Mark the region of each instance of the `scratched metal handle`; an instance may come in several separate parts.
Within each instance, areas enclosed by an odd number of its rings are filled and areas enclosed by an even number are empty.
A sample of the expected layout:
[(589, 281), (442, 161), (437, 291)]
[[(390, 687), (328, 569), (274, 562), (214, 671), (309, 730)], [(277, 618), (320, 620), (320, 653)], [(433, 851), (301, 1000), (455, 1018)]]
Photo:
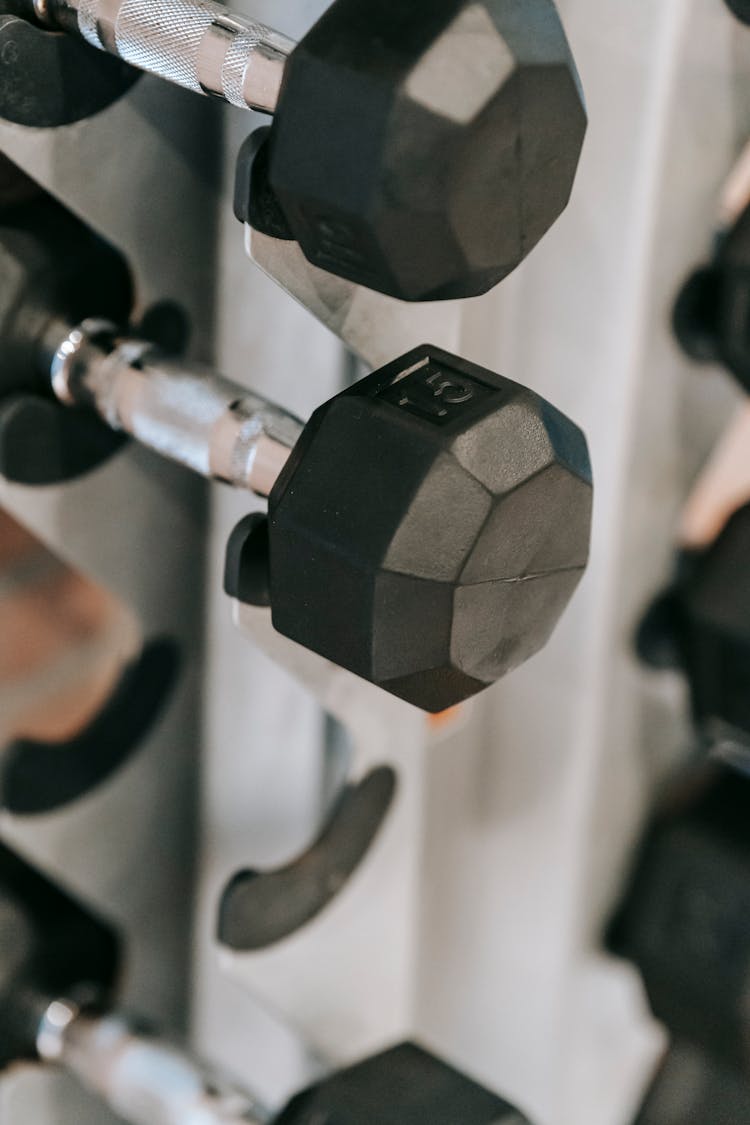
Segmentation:
[(216, 0), (33, 0), (37, 17), (47, 24), (78, 34), (93, 46), (116, 56), (136, 67), (194, 91), (219, 97), (236, 106), (272, 113), (276, 108), (286, 60), (294, 46), (294, 41), (252, 19), (234, 14)]

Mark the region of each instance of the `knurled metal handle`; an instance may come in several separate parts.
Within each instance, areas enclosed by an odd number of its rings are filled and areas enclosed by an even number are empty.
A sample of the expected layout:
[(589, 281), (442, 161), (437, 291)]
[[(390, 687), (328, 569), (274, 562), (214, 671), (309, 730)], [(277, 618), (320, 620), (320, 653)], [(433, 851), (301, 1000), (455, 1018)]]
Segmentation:
[(43, 12), (47, 21), (78, 33), (91, 45), (116, 56), (136, 67), (196, 92), (215, 95), (236, 106), (273, 112), (276, 106), (286, 60), (294, 45), (293, 41), (253, 19), (234, 14), (216, 0), (43, 0)]

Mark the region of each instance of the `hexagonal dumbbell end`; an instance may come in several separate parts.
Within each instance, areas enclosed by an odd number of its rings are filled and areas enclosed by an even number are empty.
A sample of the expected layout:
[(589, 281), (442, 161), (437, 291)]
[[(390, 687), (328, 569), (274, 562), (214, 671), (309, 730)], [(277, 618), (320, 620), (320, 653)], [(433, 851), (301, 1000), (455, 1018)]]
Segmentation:
[(313, 265), (403, 300), (431, 300), (473, 296), (491, 289), (521, 262), (564, 210), (571, 192), (586, 128), (586, 115), (578, 75), (553, 0), (433, 0), (428, 4), (406, 4), (399, 0), (336, 0), (289, 58), (272, 132), (270, 181), (295, 238)]
[(542, 649), (582, 576), (588, 557), (592, 500), (591, 472), (585, 437), (573, 423), (538, 395), (485, 369), (425, 345), (349, 388), (314, 412), (275, 485), (269, 500), (270, 596), (274, 626), (280, 632), (360, 676), (429, 711), (439, 711), (473, 695)]
[(528, 1121), (512, 1106), (415, 1043), (405, 1042), (341, 1071), (296, 1096), (274, 1121), (274, 1125), (351, 1125), (365, 1122), (369, 1125), (518, 1125), (528, 1125)]
[(750, 0), (726, 0), (727, 5), (738, 18), (744, 22), (750, 24)]
[[(750, 897), (750, 779), (715, 765), (706, 768), (698, 764), (673, 781), (638, 851), (629, 884), (609, 926), (606, 943), (613, 952), (632, 961), (640, 971), (653, 1013), (677, 1040), (684, 1040), (747, 1076), (747, 1045), (750, 1029), (750, 933), (747, 925)], [(739, 1122), (744, 1116), (725, 1119)]]

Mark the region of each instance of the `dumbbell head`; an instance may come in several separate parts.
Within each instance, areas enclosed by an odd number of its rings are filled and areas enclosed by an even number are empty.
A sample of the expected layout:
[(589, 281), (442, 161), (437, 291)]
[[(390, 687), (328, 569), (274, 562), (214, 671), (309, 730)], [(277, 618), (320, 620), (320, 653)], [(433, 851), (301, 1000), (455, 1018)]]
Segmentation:
[(3, 81), (0, 85), (0, 118), (24, 126), (45, 128), (66, 125), (88, 117), (103, 110), (126, 92), (139, 77), (139, 72), (119, 60), (90, 50), (88, 46), (72, 38), (45, 29), (20, 16), (28, 14), (29, 5), (15, 0), (0, 0), (0, 55)]
[(269, 502), (270, 596), (274, 624), (279, 632), (425, 710), (438, 711), (471, 696), (529, 658), (544, 645), (582, 576), (588, 553), (592, 497), (591, 474), (585, 438), (572, 422), (533, 392), (439, 349), (423, 346), (363, 380), (315, 411), (272, 491)]
[(369, 1125), (459, 1125), (528, 1125), (527, 1119), (514, 1107), (415, 1043), (403, 1043), (338, 1072), (297, 1095), (275, 1120), (275, 1125), (313, 1125), (313, 1123), (343, 1125), (365, 1122)]
[(729, 231), (722, 237), (713, 260), (708, 266), (698, 269), (687, 279), (678, 296), (673, 315), (673, 325), (676, 337), (687, 355), (696, 362), (716, 362), (722, 364), (746, 390), (750, 392), (750, 208), (746, 208)]
[(653, 1012), (674, 1035), (747, 1072), (750, 1025), (750, 931), (747, 922), (750, 905), (750, 780), (724, 770), (685, 778), (651, 825), (637, 860), (626, 894), (609, 928), (608, 943), (614, 952), (633, 961), (641, 972)]
[(750, 0), (725, 0), (731, 11), (742, 21), (750, 24)]
[(704, 550), (685, 552), (680, 556), (677, 575), (673, 585), (653, 603), (639, 629), (638, 649), (645, 663), (658, 667), (676, 666), (684, 672), (689, 686), (693, 716), (699, 730), (711, 741), (730, 732), (744, 743), (750, 738), (750, 584), (747, 573), (747, 561), (750, 556), (750, 505), (745, 505), (734, 514), (713, 544)]
[(711, 548), (694, 559), (681, 592), (682, 616), (680, 629), (682, 660), (690, 685), (694, 714), (700, 724), (708, 729), (732, 727), (746, 739), (750, 738), (750, 582), (748, 578), (748, 559), (750, 555), (750, 504), (736, 512)]
[(399, 0), (336, 0), (289, 58), (272, 133), (269, 177), (294, 238), (314, 265), (405, 301), (469, 297), (487, 291), (511, 272), (527, 255), (562, 212), (568, 202), (586, 128), (586, 117), (579, 79), (553, 0), (439, 0), (406, 4)]

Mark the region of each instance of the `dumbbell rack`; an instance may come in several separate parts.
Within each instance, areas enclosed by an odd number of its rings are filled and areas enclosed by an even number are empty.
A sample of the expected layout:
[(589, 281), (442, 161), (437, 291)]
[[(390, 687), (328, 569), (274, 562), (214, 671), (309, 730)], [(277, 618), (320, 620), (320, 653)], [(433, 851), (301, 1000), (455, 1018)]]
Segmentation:
[[(77, 803), (43, 817), (24, 818), (2, 813), (2, 836), (121, 926), (129, 947), (126, 987), (127, 1001), (173, 1029), (183, 1028), (188, 1000), (181, 983), (189, 969), (189, 906), (196, 837), (198, 723), (202, 641), (201, 596), (204, 582), (205, 492), (185, 474), (162, 468), (140, 450), (128, 449), (95, 473), (72, 484), (36, 489), (1, 484), (0, 503), (63, 559), (114, 592), (134, 613), (148, 636), (163, 635), (178, 642), (182, 664), (177, 691), (140, 751), (113, 780)], [(211, 186), (196, 171), (196, 152), (209, 143), (214, 121), (201, 103), (183, 126), (184, 99), (143, 86), (133, 97), (93, 120), (52, 132), (3, 127), (2, 150), (37, 181), (122, 246), (136, 264), (145, 283), (141, 298), (146, 303), (168, 292), (191, 312), (198, 342), (210, 338), (212, 300), (195, 284), (214, 256), (215, 199)], [(110, 1119), (72, 1085), (52, 1073), (36, 1076), (20, 1072), (7, 1077), (0, 1089), (0, 1121), (96, 1122)], [(145, 178), (151, 183), (149, 208), (133, 208), (131, 200)], [(145, 863), (152, 874), (147, 882), (139, 877)]]
[[(191, 478), (131, 449), (78, 485), (36, 491), (0, 486), (0, 502), (67, 559), (118, 593), (150, 626), (178, 637), (189, 656), (178, 697), (138, 758), (104, 789), (63, 813), (28, 823), (3, 815), (2, 834), (120, 921), (134, 949), (126, 1000), (164, 1026), (179, 1026), (187, 1000), (192, 1005), (194, 1038), (207, 1054), (241, 1077), (250, 1060), (271, 1101), (299, 1086), (316, 1068), (315, 1050), (344, 1062), (408, 1033), (417, 1035), (526, 1108), (541, 1125), (628, 1125), (660, 1042), (632, 972), (598, 954), (595, 943), (649, 795), (680, 737), (681, 698), (670, 681), (655, 689), (637, 669), (628, 648), (632, 625), (667, 568), (674, 516), (697, 466), (728, 414), (734, 394), (686, 368), (668, 337), (667, 309), (680, 279), (704, 251), (716, 193), (750, 123), (750, 46), (717, 0), (568, 0), (560, 5), (587, 89), (592, 126), (571, 210), (525, 266), (496, 293), (445, 319), (436, 309), (434, 342), (453, 346), (547, 395), (588, 430), (597, 477), (596, 531), (591, 571), (553, 642), (541, 656), (439, 729), (385, 697), (377, 714), (364, 712), (348, 735), (353, 744), (382, 739), (403, 770), (399, 805), (362, 868), (317, 921), (270, 952), (219, 955), (214, 939), (217, 896), (236, 869), (283, 864), (310, 841), (326, 807), (339, 744), (312, 698), (232, 628), (219, 577), (224, 545), (248, 501), (216, 487), (209, 500)], [(0, 125), (0, 149), (128, 252), (146, 286), (145, 298), (176, 297), (193, 316), (197, 352), (304, 415), (335, 390), (345, 368), (337, 342), (247, 264), (228, 202), (233, 160), (248, 120), (143, 78), (126, 99), (82, 125), (41, 132)], [(0, 1083), (0, 1125), (105, 1122), (104, 1112), (50, 1076), (15, 1074)], [(189, 950), (188, 886), (199, 750), (202, 830), (197, 850), (199, 901), (190, 997), (179, 986)], [(293, 35), (308, 27), (323, 3), (266, 2), (251, 9)], [(223, 125), (224, 183), (213, 187), (205, 149)], [(263, 1005), (305, 1033), (310, 1052)], [(147, 865), (150, 884), (147, 902), (137, 875)]]

